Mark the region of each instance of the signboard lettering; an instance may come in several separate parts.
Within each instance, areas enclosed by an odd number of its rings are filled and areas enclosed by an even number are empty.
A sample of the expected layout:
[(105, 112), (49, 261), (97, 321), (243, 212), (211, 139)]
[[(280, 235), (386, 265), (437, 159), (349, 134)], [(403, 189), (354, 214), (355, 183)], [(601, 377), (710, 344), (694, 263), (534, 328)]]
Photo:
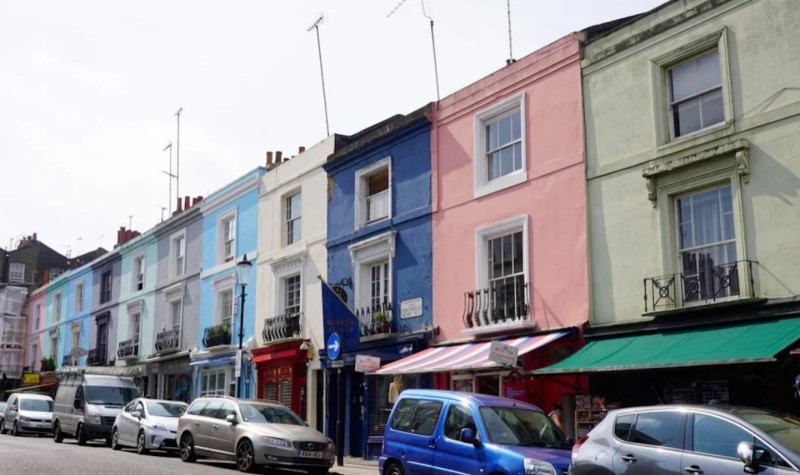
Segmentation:
[(373, 372), (380, 368), (380, 358), (371, 356), (363, 355), (356, 355), (355, 364), (355, 372), (369, 373)]
[(423, 312), (423, 302), (422, 298), (414, 298), (416, 299), (405, 300), (400, 303), (401, 317), (403, 319), (417, 317), (422, 316)]
[(24, 373), (23, 376), (23, 383), (26, 384), (40, 384), (40, 374), (38, 373)]
[(508, 345), (498, 341), (492, 341), (490, 345), (489, 360), (504, 366), (516, 366), (519, 350), (518, 346)]

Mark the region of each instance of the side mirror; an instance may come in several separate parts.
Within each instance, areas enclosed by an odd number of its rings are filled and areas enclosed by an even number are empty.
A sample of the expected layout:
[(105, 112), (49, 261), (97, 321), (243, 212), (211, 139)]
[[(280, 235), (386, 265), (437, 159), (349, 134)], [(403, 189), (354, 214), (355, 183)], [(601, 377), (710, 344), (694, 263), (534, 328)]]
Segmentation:
[(142, 415), (140, 411), (133, 411), (132, 413), (131, 411), (131, 416), (135, 418), (140, 419), (142, 418)]
[(745, 465), (745, 472), (750, 473), (755, 473), (756, 469), (758, 466), (758, 462), (755, 457), (755, 450), (753, 442), (743, 442), (738, 443), (737, 450), (737, 454), (740, 459)]
[(236, 417), (234, 414), (230, 414), (226, 416), (225, 420), (229, 423), (234, 424), (237, 422)]
[(476, 438), (474, 430), (471, 428), (462, 428), (459, 434), (459, 440), (463, 442), (477, 446), (479, 442)]

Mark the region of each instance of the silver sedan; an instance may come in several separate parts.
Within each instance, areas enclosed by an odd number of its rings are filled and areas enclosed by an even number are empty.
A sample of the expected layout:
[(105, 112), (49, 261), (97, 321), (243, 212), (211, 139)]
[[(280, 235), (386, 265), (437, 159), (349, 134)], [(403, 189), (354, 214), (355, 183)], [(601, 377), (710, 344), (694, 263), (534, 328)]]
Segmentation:
[(179, 417), (185, 412), (188, 405), (182, 402), (137, 398), (130, 403), (117, 415), (112, 431), (112, 448), (117, 451), (123, 447), (134, 447), (139, 454), (145, 454), (150, 450), (177, 450), (176, 437)]

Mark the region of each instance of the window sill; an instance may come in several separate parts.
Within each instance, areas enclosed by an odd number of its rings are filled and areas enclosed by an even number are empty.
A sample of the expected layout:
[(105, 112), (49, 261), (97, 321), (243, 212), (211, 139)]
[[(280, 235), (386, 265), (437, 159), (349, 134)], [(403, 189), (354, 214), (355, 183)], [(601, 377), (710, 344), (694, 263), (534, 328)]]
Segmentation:
[(373, 225), (385, 222), (391, 219), (391, 216), (387, 216), (382, 218), (362, 223), (361, 223), (356, 227), (356, 231), (367, 228)]
[(671, 139), (670, 141), (661, 145), (657, 149), (657, 154), (659, 157), (682, 151), (690, 148), (710, 142), (716, 139), (730, 135), (734, 132), (734, 125), (733, 121), (726, 121), (710, 127), (679, 137)]
[(479, 198), (517, 185), (523, 183), (528, 180), (527, 170), (523, 168), (524, 169), (519, 170), (482, 184), (477, 184), (474, 191), (474, 198)]

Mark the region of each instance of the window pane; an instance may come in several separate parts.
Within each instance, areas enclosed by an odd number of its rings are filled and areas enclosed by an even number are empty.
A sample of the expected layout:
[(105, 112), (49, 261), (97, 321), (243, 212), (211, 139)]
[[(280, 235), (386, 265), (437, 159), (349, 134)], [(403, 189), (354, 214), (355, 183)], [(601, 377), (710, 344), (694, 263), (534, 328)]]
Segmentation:
[(513, 274), (513, 235), (506, 235), (506, 236), (501, 237), (502, 241), (503, 269), (504, 275)]
[(411, 421), (417, 404), (417, 400), (411, 399), (402, 399), (397, 405), (393, 413), (391, 426), (393, 430), (408, 431), (411, 425)]
[(504, 145), (512, 141), (512, 123), (511, 116), (507, 116), (499, 120), (499, 141), (500, 145)]
[(708, 454), (737, 459), (737, 447), (740, 442), (753, 442), (753, 436), (739, 427), (729, 422), (713, 416), (698, 414), (694, 414), (693, 437), (693, 451), (701, 453)]
[(459, 440), (461, 430), (465, 428), (470, 428), (477, 435), (476, 425), (475, 425), (473, 416), (467, 408), (457, 405), (453, 405), (449, 408), (444, 428), (444, 436), (453, 440)]
[(654, 412), (639, 414), (633, 430), (630, 435), (629, 441), (636, 443), (674, 448), (679, 448), (682, 444), (682, 439), (681, 414), (674, 412)]
[(721, 79), (719, 61), (719, 52), (715, 49), (696, 58), (695, 77), (696, 84), (695, 87), (695, 92), (700, 92), (721, 85)]
[(635, 418), (634, 413), (629, 415), (625, 415), (618, 417), (615, 422), (615, 429), (614, 427), (615, 436), (622, 440), (627, 441), (631, 427)]
[(501, 153), (502, 152), (499, 151), (489, 154), (488, 158), (488, 162), (489, 174), (488, 179), (491, 180), (502, 176), (501, 169)]
[(701, 129), (700, 112), (699, 99), (696, 98), (675, 106), (673, 115), (675, 136), (680, 136), (694, 132)]
[(417, 405), (411, 424), (411, 429), (410, 431), (419, 435), (432, 435), (437, 423), (442, 407), (442, 403), (438, 401), (420, 401)]
[(512, 123), (512, 139), (515, 140), (521, 139), (521, 113), (518, 109), (516, 112), (511, 115)]
[(700, 97), (701, 123), (703, 128), (708, 127), (723, 122), (724, 117), (722, 91), (719, 89)]
[(497, 128), (496, 123), (490, 123), (485, 127), (485, 131), (487, 138), (487, 152), (497, 149), (499, 145), (498, 140)]
[(504, 175), (511, 173), (515, 170), (514, 165), (514, 146), (510, 146), (502, 149), (502, 158), (501, 173)]
[(216, 413), (216, 418), (224, 420), (227, 416), (235, 414), (235, 406), (230, 402), (225, 401), (220, 410)]
[(692, 95), (696, 92), (696, 90), (693, 84), (693, 77), (694, 61), (688, 61), (671, 69), (669, 73), (671, 97), (672, 102), (677, 101)]
[(518, 170), (522, 169), (522, 143), (520, 142), (512, 146), (514, 153), (514, 170)]
[[(200, 415), (202, 416), (215, 418), (218, 410), (222, 407), (223, 401), (218, 401), (212, 400), (207, 403), (207, 405), (201, 410)], [(212, 376), (214, 375), (212, 372)]]

